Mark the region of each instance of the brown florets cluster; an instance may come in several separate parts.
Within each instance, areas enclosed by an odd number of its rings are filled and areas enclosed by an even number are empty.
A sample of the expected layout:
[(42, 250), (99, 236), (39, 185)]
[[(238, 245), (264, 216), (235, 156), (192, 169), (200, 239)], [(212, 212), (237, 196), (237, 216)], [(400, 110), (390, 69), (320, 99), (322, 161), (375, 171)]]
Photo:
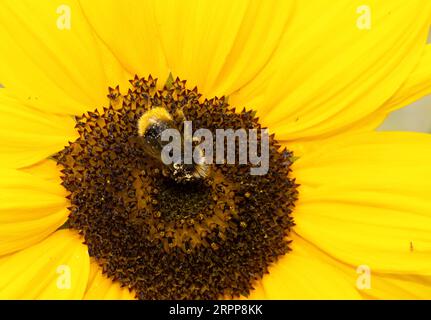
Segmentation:
[(97, 259), (107, 276), (136, 291), (139, 299), (215, 299), (225, 297), (247, 296), (253, 288), (253, 283), (266, 273), (269, 265), (289, 251), (286, 236), (293, 224), (291, 213), (297, 194), (295, 181), (288, 177), (293, 154), (286, 150), (281, 150), (274, 137), (270, 136), (270, 163), (268, 175), (250, 176), (250, 165), (212, 165), (211, 174), (204, 180), (186, 184), (179, 184), (163, 174), (163, 165), (146, 155), (139, 142), (137, 123), (140, 116), (153, 107), (164, 107), (173, 115), (181, 109), (185, 118), (193, 122), (193, 129), (206, 128), (213, 132), (217, 129), (260, 129), (260, 124), (252, 111), (235, 112), (223, 97), (203, 100), (197, 90), (188, 90), (182, 80), (169, 81), (160, 91), (156, 87), (156, 80), (135, 77), (131, 82), (132, 87), (127, 94), (121, 95), (118, 88), (109, 90), (110, 106), (102, 111), (88, 112), (75, 120), (80, 137), (56, 155), (55, 159), (63, 168), (63, 185), (70, 193), (70, 207), (69, 226), (83, 234), (91, 256)]

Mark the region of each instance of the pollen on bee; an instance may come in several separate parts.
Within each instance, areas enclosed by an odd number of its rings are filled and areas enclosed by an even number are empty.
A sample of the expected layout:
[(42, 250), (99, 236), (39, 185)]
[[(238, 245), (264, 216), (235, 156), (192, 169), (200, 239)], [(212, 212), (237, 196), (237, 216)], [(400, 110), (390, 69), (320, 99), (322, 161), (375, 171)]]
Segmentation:
[(161, 107), (157, 107), (152, 109), (151, 109), (143, 114), (139, 119), (138, 122), (138, 133), (140, 136), (144, 136), (147, 130), (150, 125), (154, 125), (162, 121), (166, 121), (169, 122), (173, 120), (172, 116), (169, 113), (165, 108)]

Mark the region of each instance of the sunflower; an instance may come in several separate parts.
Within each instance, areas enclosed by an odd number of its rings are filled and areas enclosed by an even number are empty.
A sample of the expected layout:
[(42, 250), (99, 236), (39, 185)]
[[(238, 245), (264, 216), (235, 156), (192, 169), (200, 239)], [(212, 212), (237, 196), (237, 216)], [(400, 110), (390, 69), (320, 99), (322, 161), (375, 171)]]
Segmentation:
[[(160, 299), (167, 298), (210, 299), (226, 297), (260, 299), (406, 299), (431, 297), (431, 138), (428, 134), (373, 131), (389, 113), (431, 92), (431, 47), (425, 43), (431, 22), (431, 1), (423, 0), (319, 1), (122, 1), (61, 1), (2, 1), (0, 5), (0, 123), (0, 189), (0, 297), (4, 299)], [(171, 115), (179, 112), (204, 128), (270, 128), (270, 169), (267, 176), (250, 176), (242, 166), (214, 165), (209, 177), (186, 185), (174, 183), (157, 162), (150, 162), (138, 144), (137, 119), (154, 107), (165, 107)]]

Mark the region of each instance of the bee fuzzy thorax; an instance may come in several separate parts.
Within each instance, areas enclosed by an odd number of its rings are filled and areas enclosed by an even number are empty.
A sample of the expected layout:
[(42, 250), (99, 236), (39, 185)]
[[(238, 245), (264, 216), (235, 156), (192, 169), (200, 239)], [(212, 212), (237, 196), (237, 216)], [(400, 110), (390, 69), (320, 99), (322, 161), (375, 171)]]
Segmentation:
[[(188, 182), (204, 178), (208, 175), (209, 167), (204, 161), (199, 161), (199, 163), (183, 164), (185, 163), (174, 163), (167, 165), (163, 162), (162, 157), (163, 148), (168, 143), (162, 139), (162, 133), (168, 129), (174, 129), (180, 132), (178, 129), (178, 123), (173, 118), (177, 119), (185, 120), (184, 115), (181, 111), (177, 111), (174, 118), (165, 108), (160, 107), (156, 107), (142, 114), (138, 121), (138, 134), (141, 138), (143, 148), (147, 154), (160, 161), (167, 167), (171, 177), (177, 182)], [(192, 138), (183, 136), (181, 140), (187, 140)]]
[(139, 118), (138, 125), (138, 133), (141, 137), (144, 136), (147, 130), (151, 125), (155, 125), (156, 126), (164, 122), (169, 123), (173, 121), (173, 119), (169, 112), (164, 108), (160, 107), (156, 107), (146, 112)]

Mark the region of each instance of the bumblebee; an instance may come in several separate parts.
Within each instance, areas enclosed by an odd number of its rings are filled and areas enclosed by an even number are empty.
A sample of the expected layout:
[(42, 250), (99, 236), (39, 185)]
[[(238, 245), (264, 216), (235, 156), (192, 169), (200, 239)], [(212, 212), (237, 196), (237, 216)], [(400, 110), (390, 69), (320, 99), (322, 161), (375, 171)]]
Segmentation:
[[(156, 107), (142, 114), (138, 121), (138, 134), (142, 143), (143, 148), (148, 155), (161, 162), (167, 168), (164, 172), (168, 171), (173, 180), (181, 183), (199, 180), (208, 176), (209, 170), (209, 166), (205, 160), (205, 156), (202, 150), (197, 145), (199, 158), (196, 162), (193, 160), (192, 164), (185, 164), (184, 161), (176, 162), (166, 166), (162, 160), (162, 154), (163, 148), (169, 143), (166, 141), (162, 141), (162, 134), (164, 130), (173, 129), (183, 132), (183, 130), (179, 130), (180, 122), (186, 121), (183, 112), (179, 111), (173, 116), (164, 107)], [(186, 143), (196, 143), (192, 137), (188, 137), (182, 134), (182, 146)], [(184, 159), (183, 153), (185, 148), (182, 148), (182, 154), (181, 159)]]

